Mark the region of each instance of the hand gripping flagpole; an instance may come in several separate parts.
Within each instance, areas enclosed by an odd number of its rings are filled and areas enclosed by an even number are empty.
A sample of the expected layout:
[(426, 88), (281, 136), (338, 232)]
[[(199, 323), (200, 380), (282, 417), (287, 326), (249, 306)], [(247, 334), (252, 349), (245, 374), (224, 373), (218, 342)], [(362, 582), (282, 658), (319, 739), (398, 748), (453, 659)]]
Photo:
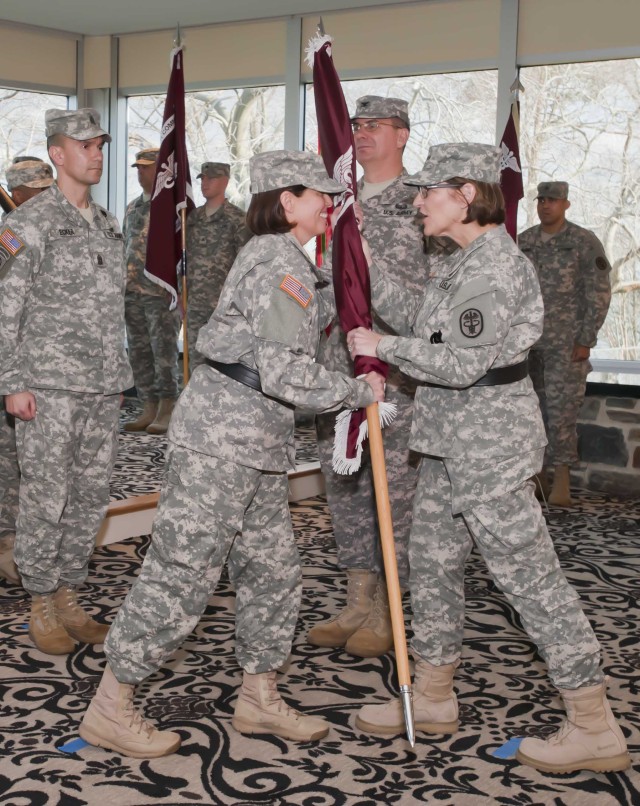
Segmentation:
[[(334, 289), (341, 325), (345, 332), (356, 326), (371, 327), (369, 276), (353, 207), (356, 191), (354, 145), (350, 121), (343, 93), (331, 56), (331, 38), (326, 36), (320, 20), (317, 36), (311, 41), (307, 50), (307, 59), (313, 69), (314, 91), (322, 156), (329, 175), (349, 188), (333, 234)], [(412, 748), (416, 740), (407, 646), (398, 574), (381, 429), (380, 406), (376, 403), (367, 407), (366, 416), (382, 549), (392, 625), (398, 677), (407, 735)], [(356, 358), (357, 373), (373, 370), (386, 375), (386, 365), (378, 360)]]

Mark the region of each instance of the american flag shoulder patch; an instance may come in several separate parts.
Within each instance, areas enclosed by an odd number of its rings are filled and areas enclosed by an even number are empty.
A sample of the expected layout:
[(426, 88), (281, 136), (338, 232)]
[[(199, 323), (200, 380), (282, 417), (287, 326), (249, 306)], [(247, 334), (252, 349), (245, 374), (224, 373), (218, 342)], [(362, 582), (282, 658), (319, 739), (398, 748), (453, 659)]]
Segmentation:
[(288, 273), (281, 283), (279, 287), (305, 309), (308, 306), (314, 295), (294, 277)]
[(5, 227), (0, 234), (0, 242), (10, 254), (11, 256), (15, 256), (24, 248), (24, 244), (11, 228)]

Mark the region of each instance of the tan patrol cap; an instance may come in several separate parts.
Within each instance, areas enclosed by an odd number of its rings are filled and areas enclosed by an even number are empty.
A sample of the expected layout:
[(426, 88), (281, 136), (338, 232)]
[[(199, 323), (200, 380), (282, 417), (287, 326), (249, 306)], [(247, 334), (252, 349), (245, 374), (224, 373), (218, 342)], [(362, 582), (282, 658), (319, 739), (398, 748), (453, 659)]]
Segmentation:
[(396, 98), (386, 98), (381, 96), (367, 95), (359, 98), (356, 102), (356, 110), (354, 114), (351, 118), (351, 122), (357, 119), (385, 119), (398, 118), (408, 130), (410, 126), (407, 101)]
[(564, 200), (568, 199), (569, 186), (567, 182), (561, 181), (551, 181), (547, 182), (538, 183), (537, 190), (537, 194), (536, 199), (545, 198)]
[(159, 148), (147, 148), (149, 149), (144, 149), (137, 152), (134, 163), (132, 163), (131, 167), (136, 167), (140, 165), (155, 165), (159, 151)]
[(201, 169), (196, 178), (198, 179), (204, 176), (208, 178), (230, 177), (230, 166), (228, 163), (207, 161), (201, 164)]
[(61, 134), (75, 140), (84, 141), (100, 136), (104, 137), (105, 142), (111, 142), (112, 138), (100, 125), (100, 114), (94, 108), (82, 108), (77, 110), (49, 109), (45, 111), (45, 129), (47, 138), (57, 134)]
[(38, 158), (30, 157), (29, 159), (15, 158), (12, 165), (6, 170), (6, 177), (8, 190), (10, 191), (17, 187), (23, 186), (36, 189), (50, 187), (53, 183), (53, 172), (51, 166)]
[(308, 152), (285, 150), (278, 150), (254, 155), (249, 161), (250, 177), (250, 193), (259, 193), (299, 185), (328, 194), (340, 194), (348, 189), (328, 176), (322, 159), (319, 155)]

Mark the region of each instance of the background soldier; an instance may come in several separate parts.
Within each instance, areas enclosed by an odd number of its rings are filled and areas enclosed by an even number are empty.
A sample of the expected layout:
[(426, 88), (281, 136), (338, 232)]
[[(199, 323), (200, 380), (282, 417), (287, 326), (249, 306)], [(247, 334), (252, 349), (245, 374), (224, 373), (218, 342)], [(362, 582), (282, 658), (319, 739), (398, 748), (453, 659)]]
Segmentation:
[(52, 655), (71, 652), (75, 640), (94, 644), (103, 642), (108, 627), (93, 620), (77, 603), (77, 588), (85, 582), (97, 532), (109, 502), (109, 480), (116, 456), (120, 394), (133, 381), (124, 348), (124, 292), (125, 274), (121, 233), (116, 219), (90, 199), (90, 187), (100, 181), (103, 164), (102, 146), (112, 138), (101, 128), (99, 113), (87, 108), (74, 111), (51, 109), (45, 113), (48, 152), (57, 172), (57, 182), (8, 217), (0, 233), (0, 393), (5, 395), (6, 410), (16, 418), (16, 444), (21, 473), (19, 512), (16, 531), (15, 558), (24, 586), (32, 598), (29, 634), (37, 648)]
[[(0, 405), (0, 575), (9, 581), (16, 584), (20, 581), (13, 557), (13, 548), (15, 536), (15, 527), (18, 509), (19, 471), (16, 450), (14, 417), (5, 413), (3, 399)], [(53, 172), (51, 166), (36, 157), (25, 156), (14, 158), (13, 162), (6, 172), (7, 188), (14, 203), (18, 206), (53, 184)]]
[(153, 434), (162, 434), (166, 432), (178, 391), (178, 334), (181, 326), (179, 310), (169, 311), (169, 295), (164, 289), (144, 276), (151, 202), (158, 149), (145, 149), (137, 153), (133, 167), (137, 167), (142, 194), (128, 205), (123, 224), (127, 270), (125, 309), (128, 349), (138, 397), (143, 404), (143, 411), (140, 417), (124, 426), (125, 431), (146, 431)]
[[(318, 646), (346, 646), (347, 651), (358, 656), (375, 656), (388, 652), (393, 642), (385, 582), (381, 574), (382, 567), (371, 468), (363, 455), (363, 469), (351, 476), (336, 475), (332, 469), (332, 461), (335, 415), (322, 415), (317, 418), (319, 453), (327, 488), (327, 497), (332, 517), (339, 566), (348, 572), (347, 607), (334, 619), (313, 628), (308, 635), (309, 642)], [(418, 292), (424, 288), (429, 273), (424, 240), (412, 202), (414, 192), (403, 184), (404, 171), (402, 157), (410, 132), (407, 102), (401, 99), (365, 96), (358, 99), (353, 123), (356, 157), (365, 174), (358, 187), (358, 196), (364, 215), (364, 232), (380, 270), (404, 287)], [(409, 568), (407, 554), (413, 496), (417, 478), (416, 468), (408, 447), (415, 382), (392, 368), (387, 379), (386, 400), (397, 405), (398, 413), (394, 422), (385, 429), (385, 453), (401, 587), (408, 588)], [(319, 358), (329, 369), (352, 372), (353, 367), (344, 335), (336, 320), (328, 338), (323, 341)], [(374, 316), (374, 330), (385, 333), (391, 332), (383, 322)]]
[(203, 362), (204, 358), (195, 348), (198, 332), (210, 317), (217, 304), (221, 289), (238, 252), (251, 236), (245, 225), (245, 212), (225, 199), (225, 192), (229, 181), (230, 167), (227, 163), (215, 162), (204, 162), (197, 178), (201, 179), (201, 189), (206, 203), (189, 214), (187, 221), (187, 234), (186, 238), (188, 259), (187, 332), (188, 338), (190, 371)]
[[(519, 235), (518, 245), (536, 267), (543, 297), (545, 311), (543, 336), (530, 353), (530, 373), (540, 400), (548, 438), (548, 442), (541, 479), (542, 488), (550, 503), (560, 506), (570, 506), (569, 466), (578, 460), (576, 421), (586, 390), (586, 379), (591, 367), (589, 360), (590, 350), (597, 343), (597, 334), (605, 319), (610, 303), (610, 266), (601, 243), (594, 233), (566, 220), (566, 211), (570, 207), (567, 182), (543, 182), (538, 185), (537, 210), (541, 223)], [(547, 470), (554, 467), (553, 485), (549, 494)]]

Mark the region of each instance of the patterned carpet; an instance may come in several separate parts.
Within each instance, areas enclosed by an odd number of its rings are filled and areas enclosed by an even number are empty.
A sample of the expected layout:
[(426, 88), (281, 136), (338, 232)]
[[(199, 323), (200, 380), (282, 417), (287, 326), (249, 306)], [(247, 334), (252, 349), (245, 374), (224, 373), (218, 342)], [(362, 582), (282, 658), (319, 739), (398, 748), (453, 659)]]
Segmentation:
[[(290, 665), (280, 678), (281, 691), (292, 701), (332, 722), (327, 740), (298, 746), (272, 737), (248, 738), (236, 734), (230, 724), (240, 673), (233, 652), (234, 595), (226, 578), (221, 581), (198, 627), (167, 667), (139, 688), (147, 716), (183, 735), (183, 746), (177, 755), (152, 761), (133, 760), (77, 743), (77, 726), (102, 672), (102, 651), (81, 645), (70, 657), (44, 656), (32, 648), (24, 630), (29, 605), (21, 588), (0, 585), (0, 657), (1, 723), (0, 803), (15, 806), (125, 806), (199, 804), (210, 806), (265, 804), (272, 806), (366, 806), (432, 803), (472, 806), (497, 803), (509, 806), (637, 806), (640, 802), (640, 712), (638, 705), (640, 650), (637, 632), (640, 619), (639, 502), (609, 501), (592, 494), (582, 494), (573, 511), (551, 510), (549, 521), (564, 567), (578, 589), (604, 648), (612, 702), (628, 740), (635, 766), (625, 774), (576, 773), (566, 776), (544, 775), (515, 763), (507, 743), (514, 737), (551, 732), (561, 718), (558, 699), (509, 605), (493, 586), (476, 552), (468, 563), (466, 645), (456, 681), (461, 708), (461, 729), (455, 737), (419, 737), (413, 751), (403, 737), (387, 739), (363, 735), (354, 727), (354, 716), (363, 703), (380, 701), (396, 689), (392, 657), (360, 661), (339, 650), (313, 648), (304, 642), (308, 628), (336, 611), (344, 596), (344, 578), (335, 568), (335, 552), (325, 500), (317, 498), (291, 505), (304, 569), (305, 593)], [(85, 594), (93, 610), (108, 621), (128, 590), (148, 543), (148, 537), (97, 550)]]

